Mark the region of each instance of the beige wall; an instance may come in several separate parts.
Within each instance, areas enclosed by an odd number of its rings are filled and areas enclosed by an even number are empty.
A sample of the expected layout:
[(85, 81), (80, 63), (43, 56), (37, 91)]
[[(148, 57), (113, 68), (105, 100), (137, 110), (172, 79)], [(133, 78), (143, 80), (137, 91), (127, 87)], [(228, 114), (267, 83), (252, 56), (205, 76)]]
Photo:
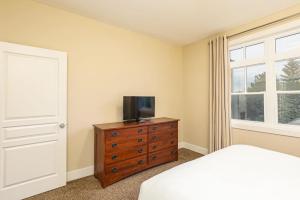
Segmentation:
[(0, 0), (0, 41), (4, 41), (64, 51), (68, 53), (68, 171), (93, 165), (93, 136), (92, 125), (98, 123), (119, 121), (122, 117), (122, 95), (156, 95), (156, 116), (167, 116), (182, 119), (182, 88), (183, 84), (182, 67), (182, 48), (167, 43), (147, 36), (101, 23), (97, 21), (28, 0)]
[[(0, 41), (10, 42), (64, 51), (68, 52), (68, 170), (79, 169), (93, 164), (93, 141), (92, 124), (97, 123), (117, 121), (121, 120), (122, 114), (122, 95), (156, 95), (156, 116), (168, 116), (183, 119), (181, 123), (180, 140), (204, 147), (208, 147), (208, 137), (209, 75), (207, 38), (183, 48), (140, 34), (98, 22), (92, 19), (87, 18), (28, 0), (0, 0)], [(300, 155), (300, 139), (263, 133), (251, 132), (235, 129), (234, 134), (234, 143), (251, 144), (293, 154)], [(231, 34), (300, 11), (300, 5), (290, 9), (243, 26), (234, 28), (225, 32)]]
[(298, 156), (300, 157), (300, 138), (290, 137), (265, 133), (250, 131), (243, 130), (239, 129), (234, 129), (233, 132), (233, 140), (234, 144), (246, 144), (253, 145), (269, 149), (286, 153)]
[[(208, 121), (209, 115), (208, 111), (209, 101), (209, 83), (208, 46), (208, 42), (211, 36), (207, 38), (195, 43), (185, 46), (183, 50), (184, 68), (184, 125), (185, 129), (184, 136), (184, 141), (196, 145), (208, 148), (209, 142), (209, 125)], [(300, 138), (296, 138), (265, 133), (246, 131), (247, 130), (233, 129), (233, 142), (236, 144), (247, 144), (254, 145), (300, 156)], [(275, 14), (232, 29), (224, 31), (224, 34), (230, 35), (236, 33), (285, 17), (300, 12), (300, 5), (284, 10)]]
[(185, 47), (183, 55), (184, 59), (183, 61), (184, 69), (184, 119), (183, 121), (185, 129), (184, 136), (184, 141), (192, 144), (198, 145), (202, 147), (208, 147), (209, 139), (208, 135), (209, 129), (209, 119), (208, 115), (209, 109), (209, 69), (208, 67), (209, 63), (208, 59), (209, 55), (208, 49), (208, 40), (203, 40), (192, 45)]

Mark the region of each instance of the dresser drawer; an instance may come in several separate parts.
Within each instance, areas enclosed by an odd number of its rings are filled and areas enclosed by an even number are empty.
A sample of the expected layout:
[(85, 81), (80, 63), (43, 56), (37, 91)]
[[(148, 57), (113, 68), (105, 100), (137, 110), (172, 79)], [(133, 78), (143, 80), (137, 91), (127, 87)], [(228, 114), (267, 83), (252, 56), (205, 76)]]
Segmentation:
[(143, 156), (142, 156), (131, 159), (124, 161), (119, 162), (114, 164), (108, 165), (105, 168), (105, 173), (107, 181), (112, 182), (114, 182), (128, 176), (129, 175), (133, 174), (146, 168), (147, 164), (147, 156), (145, 155)]
[(110, 140), (105, 143), (105, 153), (118, 152), (130, 149), (131, 148), (137, 146), (142, 146), (147, 144), (147, 139), (148, 139), (146, 134), (142, 134), (140, 135), (136, 135), (131, 137), (126, 140), (125, 141), (122, 137), (118, 138), (115, 138)]
[(163, 163), (177, 160), (177, 155), (178, 151), (177, 147), (173, 147), (166, 149), (152, 153), (149, 154), (149, 166), (153, 166), (158, 165)]
[(107, 153), (105, 155), (105, 164), (109, 164), (128, 159), (143, 155), (145, 155), (147, 152), (147, 145), (142, 145), (144, 146), (136, 146), (130, 147), (127, 149), (122, 150), (124, 151), (119, 151)]
[(149, 133), (149, 143), (156, 142), (162, 140), (170, 140), (175, 138), (176, 140), (177, 136), (178, 138), (177, 131), (171, 131), (167, 132), (153, 132)]
[(95, 177), (101, 182), (102, 187), (105, 187), (136, 173), (157, 165), (176, 160), (178, 159), (177, 146), (178, 148), (178, 120), (169, 118), (156, 118), (142, 122), (120, 122), (100, 124), (94, 125), (94, 137), (95, 151), (94, 158), (95, 162), (94, 173)]
[(105, 131), (105, 136), (106, 142), (112, 141), (116, 141), (127, 140), (131, 138), (136, 137), (142, 135), (147, 135), (147, 128), (146, 126), (144, 127), (131, 128), (115, 130)]
[(177, 140), (178, 142), (177, 138), (173, 138), (173, 139), (162, 140), (155, 142), (149, 143), (149, 152), (152, 152), (160, 150), (166, 148), (174, 146), (178, 147), (177, 146)]
[(149, 133), (151, 133), (156, 132), (156, 133), (160, 132), (164, 132), (177, 131), (178, 127), (178, 123), (177, 122), (174, 122), (170, 123), (166, 123), (154, 125), (149, 126)]

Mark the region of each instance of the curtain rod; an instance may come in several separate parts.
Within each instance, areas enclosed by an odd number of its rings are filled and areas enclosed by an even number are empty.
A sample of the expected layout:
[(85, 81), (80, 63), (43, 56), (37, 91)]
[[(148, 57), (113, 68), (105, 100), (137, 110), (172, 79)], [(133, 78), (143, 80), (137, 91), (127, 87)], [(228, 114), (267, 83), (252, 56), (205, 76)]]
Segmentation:
[(263, 28), (277, 23), (282, 22), (286, 20), (300, 16), (300, 12), (298, 13), (296, 13), (283, 18), (281, 18), (277, 20), (264, 24), (260, 25), (256, 27), (251, 28), (237, 33), (230, 35), (227, 36), (228, 39), (236, 36), (239, 35), (253, 31), (257, 29)]

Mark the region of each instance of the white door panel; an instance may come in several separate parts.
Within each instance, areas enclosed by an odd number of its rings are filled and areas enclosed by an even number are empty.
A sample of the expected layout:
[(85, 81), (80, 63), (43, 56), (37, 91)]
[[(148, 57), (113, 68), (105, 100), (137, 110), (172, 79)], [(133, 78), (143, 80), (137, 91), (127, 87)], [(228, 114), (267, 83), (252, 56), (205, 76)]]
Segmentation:
[(67, 64), (66, 53), (44, 49), (13, 44), (0, 42), (0, 199), (21, 199), (65, 185), (66, 181), (66, 128), (59, 128), (59, 124), (63, 123), (66, 124)]
[(57, 152), (55, 152), (56, 148), (56, 141), (48, 141), (50, 142), (45, 142), (34, 144), (25, 145), (13, 147), (4, 148), (4, 158), (5, 156), (4, 171), (5, 176), (4, 183), (4, 187), (10, 186), (25, 182), (31, 180), (52, 175), (57, 175), (56, 170), (56, 160), (55, 156)]
[(14, 119), (52, 117), (57, 116), (58, 102), (58, 75), (59, 69), (58, 60), (53, 58), (47, 58), (36, 56), (19, 54), (8, 52), (4, 53), (4, 55), (6, 62), (4, 70), (6, 79), (4, 83), (5, 101), (5, 115), (4, 121)]
[(58, 124), (46, 124), (42, 125), (22, 126), (2, 128), (2, 134), (3, 132), (2, 142), (2, 148), (9, 147), (19, 146), (22, 145), (35, 144), (49, 141), (58, 140), (59, 138), (58, 132), (59, 130)]
[(45, 125), (40, 125), (24, 126), (12, 127), (4, 128), (3, 132), (4, 132), (3, 140), (7, 140), (21, 138), (27, 138), (36, 136), (40, 136), (56, 134), (58, 130), (58, 128), (57, 124), (43, 124)]

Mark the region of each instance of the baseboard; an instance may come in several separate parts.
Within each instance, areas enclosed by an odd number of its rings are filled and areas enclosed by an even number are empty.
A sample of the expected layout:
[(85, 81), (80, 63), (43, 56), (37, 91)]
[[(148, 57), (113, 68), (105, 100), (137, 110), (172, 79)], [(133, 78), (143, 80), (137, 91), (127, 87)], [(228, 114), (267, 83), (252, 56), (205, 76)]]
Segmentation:
[(194, 151), (203, 155), (209, 154), (208, 153), (208, 149), (203, 147), (192, 144), (185, 142), (179, 142), (178, 147), (179, 148), (184, 148), (188, 149), (192, 151)]
[(67, 172), (67, 180), (68, 182), (74, 180), (89, 176), (93, 175), (94, 173), (94, 166), (92, 166), (94, 165), (83, 168)]
[(184, 143), (186, 142), (179, 142), (178, 145), (178, 149), (183, 148), (184, 148)]

